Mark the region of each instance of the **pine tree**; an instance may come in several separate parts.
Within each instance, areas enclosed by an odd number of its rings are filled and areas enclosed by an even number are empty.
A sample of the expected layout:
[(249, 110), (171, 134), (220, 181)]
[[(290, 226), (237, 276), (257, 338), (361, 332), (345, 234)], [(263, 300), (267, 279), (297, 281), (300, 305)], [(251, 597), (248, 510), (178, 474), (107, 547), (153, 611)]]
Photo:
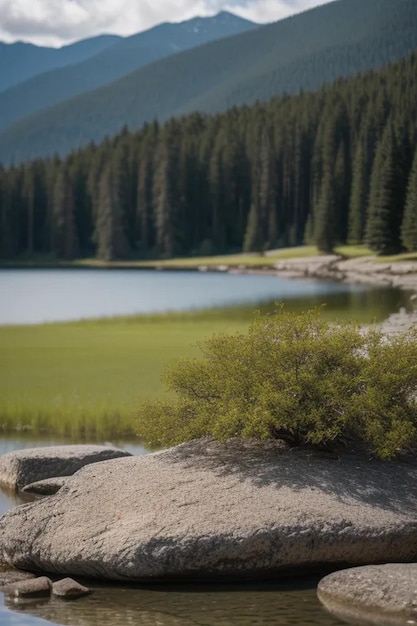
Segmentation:
[(259, 144), (257, 148), (257, 158), (254, 164), (254, 168), (252, 188), (252, 200), (248, 217), (243, 246), (244, 251), (258, 251), (275, 246), (278, 239), (278, 225), (274, 175), (273, 151), (269, 129), (264, 126), (260, 131)]
[(53, 216), (52, 239), (52, 250), (58, 258), (67, 259), (71, 259), (76, 256), (78, 249), (78, 245), (75, 221), (75, 211), (72, 187), (65, 165), (62, 165), (55, 182), (53, 193)]
[(35, 198), (35, 190), (34, 169), (33, 164), (27, 164), (24, 169), (24, 184), (23, 193), (25, 198), (26, 210), (27, 241), (26, 248), (26, 253), (30, 256), (32, 256), (34, 251), (34, 242)]
[(387, 124), (377, 148), (371, 178), (370, 192), (367, 223), (366, 228), (366, 242), (371, 249), (380, 254), (388, 254), (398, 252), (401, 247), (400, 242), (400, 228), (404, 193), (401, 183), (401, 173), (398, 168), (401, 156), (398, 144), (395, 136), (392, 119)]
[(136, 210), (137, 214), (136, 241), (136, 247), (141, 255), (147, 256), (151, 250), (154, 244), (154, 234), (153, 215), (152, 198), (153, 176), (153, 167), (152, 156), (149, 150), (143, 149), (140, 159), (138, 169), (138, 179), (137, 202)]
[(256, 205), (252, 204), (248, 215), (247, 224), (243, 244), (243, 251), (246, 252), (259, 251), (260, 247), (259, 228), (259, 211)]
[(412, 168), (410, 174), (407, 189), (407, 193), (405, 207), (401, 229), (401, 240), (404, 246), (409, 252), (413, 252), (417, 251), (417, 150), (416, 150)]
[(338, 156), (339, 149), (338, 140), (338, 111), (332, 111), (327, 118), (323, 133), (322, 149), (322, 161), (321, 168), (322, 172), (320, 180), (320, 191), (314, 207), (314, 240), (319, 250), (328, 253), (332, 252), (338, 239), (338, 232), (336, 215), (337, 211), (337, 192), (335, 168)]
[(17, 241), (15, 229), (15, 217), (12, 212), (10, 187), (11, 183), (11, 169), (6, 173), (0, 165), (0, 258), (11, 258), (17, 252), (16, 247)]
[(125, 257), (128, 252), (128, 245), (125, 234), (125, 229), (124, 216), (122, 210), (118, 193), (118, 188), (117, 173), (114, 172), (110, 163), (102, 173), (99, 184), (98, 212), (96, 221), (95, 232), (95, 237), (97, 244), (97, 257), (105, 261), (111, 261)]
[(210, 200), (210, 225), (211, 239), (216, 249), (220, 251), (224, 252), (227, 246), (227, 241), (224, 215), (225, 199), (226, 193), (224, 175), (223, 155), (225, 140), (223, 129), (217, 131), (217, 137), (212, 149), (208, 169), (208, 177)]
[(176, 124), (172, 123), (161, 135), (155, 158), (157, 165), (155, 171), (153, 183), (153, 212), (155, 228), (155, 241), (158, 254), (163, 257), (173, 257), (178, 250), (177, 239), (177, 217), (179, 209), (179, 203), (177, 169), (179, 154), (177, 139), (178, 135)]
[(315, 217), (314, 228), (314, 240), (319, 250), (326, 253), (332, 253), (336, 242), (335, 208), (336, 198), (333, 173), (330, 169), (325, 174), (322, 182), (321, 191), (317, 207), (314, 212)]
[(353, 244), (362, 244), (365, 232), (366, 212), (368, 197), (368, 171), (366, 158), (362, 144), (358, 143), (355, 155), (353, 170), (351, 194), (350, 198), (348, 236), (348, 243)]

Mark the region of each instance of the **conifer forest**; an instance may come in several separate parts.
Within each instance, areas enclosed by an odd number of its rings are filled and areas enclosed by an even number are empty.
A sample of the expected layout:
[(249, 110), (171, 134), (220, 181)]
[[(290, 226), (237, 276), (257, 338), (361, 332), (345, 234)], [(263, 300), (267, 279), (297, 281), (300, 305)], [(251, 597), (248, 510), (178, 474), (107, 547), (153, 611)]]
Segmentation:
[(340, 80), (315, 92), (304, 92), (230, 110), (217, 115), (195, 113), (160, 124), (155, 121), (132, 133), (127, 128), (99, 145), (91, 144), (63, 158), (56, 157), (0, 168), (0, 258), (9, 259), (42, 257), (60, 260), (93, 257), (107, 261), (119, 259), (151, 259), (241, 251), (257, 251), (312, 242), (327, 253), (340, 243), (366, 244), (378, 254), (417, 250), (417, 52), (411, 57), (383, 69)]

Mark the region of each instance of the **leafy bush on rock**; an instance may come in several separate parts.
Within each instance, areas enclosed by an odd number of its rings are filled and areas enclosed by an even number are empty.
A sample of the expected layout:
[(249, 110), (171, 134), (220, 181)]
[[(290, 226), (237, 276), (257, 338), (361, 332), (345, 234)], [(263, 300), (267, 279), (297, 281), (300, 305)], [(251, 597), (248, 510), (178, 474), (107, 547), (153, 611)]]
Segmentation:
[(185, 359), (165, 371), (164, 378), (169, 390), (176, 392), (176, 398), (171, 402), (150, 402), (142, 407), (138, 418), (139, 436), (145, 441), (155, 445), (172, 445), (188, 440), (209, 435), (220, 440), (232, 438), (281, 438), (295, 445), (326, 445), (350, 441), (364, 442), (371, 451), (381, 458), (392, 458), (399, 452), (415, 447), (417, 442), (417, 331), (390, 338), (375, 330), (364, 332), (358, 327), (346, 323), (332, 324), (322, 318), (318, 309), (295, 315), (282, 307), (270, 317), (257, 315), (246, 334), (220, 335), (208, 339), (200, 346), (201, 358)]

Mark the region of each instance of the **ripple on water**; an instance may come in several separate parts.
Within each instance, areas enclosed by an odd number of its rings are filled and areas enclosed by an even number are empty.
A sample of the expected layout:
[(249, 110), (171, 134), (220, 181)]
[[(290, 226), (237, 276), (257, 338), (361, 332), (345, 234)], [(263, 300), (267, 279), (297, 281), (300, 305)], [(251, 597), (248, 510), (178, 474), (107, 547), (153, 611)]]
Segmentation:
[(57, 599), (19, 606), (11, 604), (6, 600), (9, 611), (4, 608), (0, 613), (0, 626), (41, 626), (45, 621), (68, 626), (298, 626), (339, 626), (343, 623), (334, 619), (323, 610), (316, 597), (315, 587), (318, 580), (310, 579), (303, 581), (237, 586), (207, 587), (173, 587), (167, 588), (157, 587), (142, 589), (131, 587), (97, 586), (93, 584), (94, 594), (74, 602), (68, 602)]

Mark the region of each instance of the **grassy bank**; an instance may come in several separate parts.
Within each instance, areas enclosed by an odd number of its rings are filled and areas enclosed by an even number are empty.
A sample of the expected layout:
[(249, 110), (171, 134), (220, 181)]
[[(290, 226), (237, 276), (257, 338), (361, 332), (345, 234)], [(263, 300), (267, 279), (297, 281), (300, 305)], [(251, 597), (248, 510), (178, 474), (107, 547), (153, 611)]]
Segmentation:
[[(214, 268), (221, 266), (226, 268), (243, 266), (250, 268), (272, 267), (277, 261), (295, 258), (306, 258), (316, 256), (320, 254), (316, 246), (300, 246), (268, 251), (264, 253), (249, 253), (221, 255), (206, 257), (191, 257), (162, 260), (133, 260), (105, 262), (93, 258), (70, 261), (59, 261), (43, 256), (16, 259), (12, 261), (0, 261), (0, 267), (35, 267), (39, 268), (46, 267), (74, 268), (78, 267), (101, 268), (131, 268), (144, 269), (149, 268), (174, 269), (178, 268), (187, 269), (196, 269), (201, 267)], [(367, 247), (360, 245), (344, 245), (336, 248), (334, 252), (347, 258), (354, 258), (366, 256), (373, 256), (373, 252)], [(375, 262), (417, 260), (417, 252), (386, 257), (375, 257)]]
[(94, 434), (108, 437), (132, 432), (135, 411), (140, 401), (147, 397), (155, 397), (163, 393), (159, 378), (165, 365), (183, 355), (188, 355), (197, 350), (194, 343), (215, 332), (231, 331), (245, 328), (247, 323), (238, 319), (227, 320), (218, 315), (201, 314), (193, 316), (167, 316), (119, 319), (33, 326), (0, 327), (0, 426), (2, 430), (19, 429), (51, 430), (60, 434)]
[[(0, 326), (0, 430), (27, 429), (51, 431), (57, 434), (100, 436), (110, 438), (134, 432), (135, 413), (142, 400), (149, 398), (163, 397), (165, 393), (160, 381), (160, 376), (165, 366), (183, 356), (198, 354), (196, 343), (216, 333), (245, 331), (253, 316), (253, 305), (246, 308), (220, 309), (199, 312), (179, 313), (26, 326)], [(358, 293), (328, 295), (324, 316), (333, 319), (343, 317), (365, 323), (383, 319), (402, 304), (402, 300), (391, 299), (377, 289)], [(287, 307), (296, 310), (304, 310), (324, 301), (299, 298), (287, 303)], [(262, 308), (265, 312), (273, 309), (273, 304)]]

